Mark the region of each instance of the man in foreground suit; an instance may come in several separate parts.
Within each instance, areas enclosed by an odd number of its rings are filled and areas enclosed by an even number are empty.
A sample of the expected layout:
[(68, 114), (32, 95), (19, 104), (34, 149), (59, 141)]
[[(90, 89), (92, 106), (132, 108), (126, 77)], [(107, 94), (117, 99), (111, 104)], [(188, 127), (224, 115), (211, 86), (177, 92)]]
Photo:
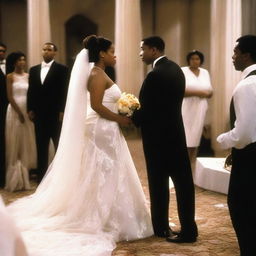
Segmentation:
[(29, 74), (29, 85), (27, 99), (27, 109), (30, 119), (34, 122), (35, 126), (37, 149), (37, 157), (38, 164), (37, 168), (38, 174), (38, 182), (41, 181), (48, 167), (48, 151), (50, 138), (51, 140), (52, 138), (54, 145), (56, 151), (57, 149), (61, 127), (66, 98), (69, 75), (68, 68), (54, 61), (54, 58), (57, 52), (57, 47), (52, 43), (45, 43), (42, 50), (43, 61), (41, 64), (31, 67)]
[(252, 256), (256, 255), (256, 246), (255, 242), (256, 232), (256, 209), (255, 186), (256, 156), (256, 35), (246, 35), (237, 39), (233, 57), (233, 62), (235, 69), (242, 72), (242, 80), (239, 82), (234, 90), (230, 108), (230, 116), (231, 130), (218, 136), (217, 140), (223, 149), (232, 148), (232, 165), (228, 195), (228, 205), (233, 226), (237, 235), (241, 256)]
[(6, 49), (6, 45), (2, 43), (0, 43), (0, 187), (4, 187), (5, 183), (5, 125), (6, 111), (8, 103), (7, 97), (6, 86), (6, 78), (5, 76), (6, 72), (5, 57)]
[[(141, 108), (135, 112), (132, 118), (135, 125), (141, 128), (143, 147), (146, 161), (151, 205), (152, 222), (155, 235), (161, 237), (166, 237), (167, 241), (179, 243), (186, 242), (195, 242), (197, 238), (197, 226), (195, 222), (195, 198), (194, 187), (190, 163), (186, 146), (185, 135), (181, 113), (181, 106), (185, 90), (185, 79), (182, 71), (178, 65), (165, 57), (164, 54), (165, 43), (160, 37), (154, 36), (142, 40), (141, 49), (141, 56), (143, 61), (147, 64), (153, 64), (153, 70), (147, 75), (141, 88), (139, 99), (141, 104)], [(171, 177), (175, 187), (181, 229), (179, 233), (171, 231), (169, 227), (169, 177)]]

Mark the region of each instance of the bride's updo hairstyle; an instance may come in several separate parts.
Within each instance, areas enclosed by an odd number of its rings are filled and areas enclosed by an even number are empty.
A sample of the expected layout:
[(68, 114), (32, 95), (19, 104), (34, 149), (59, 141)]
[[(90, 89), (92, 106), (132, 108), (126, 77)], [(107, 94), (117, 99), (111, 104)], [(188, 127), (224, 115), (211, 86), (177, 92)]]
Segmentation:
[(111, 47), (112, 43), (111, 41), (107, 39), (102, 37), (98, 37), (95, 35), (89, 35), (91, 36), (87, 36), (83, 41), (84, 48), (88, 50), (89, 52), (89, 62), (98, 62), (100, 58), (99, 54), (101, 50), (105, 52)]

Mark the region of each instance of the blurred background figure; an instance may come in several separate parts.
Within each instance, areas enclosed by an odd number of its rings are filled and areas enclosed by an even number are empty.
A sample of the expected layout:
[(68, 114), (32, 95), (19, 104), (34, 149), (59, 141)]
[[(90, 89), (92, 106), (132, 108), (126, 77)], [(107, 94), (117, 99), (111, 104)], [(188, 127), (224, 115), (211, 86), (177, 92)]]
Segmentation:
[(182, 106), (182, 113), (186, 136), (186, 139), (188, 151), (192, 168), (194, 171), (196, 157), (202, 134), (204, 126), (206, 114), (208, 107), (208, 103), (207, 99), (212, 96), (212, 88), (209, 73), (206, 69), (200, 68), (204, 61), (204, 54), (196, 50), (192, 50), (194, 51), (188, 53), (186, 58), (187, 60), (188, 66), (182, 68), (186, 80), (186, 84), (185, 95)]
[(8, 102), (7, 100), (6, 87), (6, 76), (5, 78), (6, 70), (6, 62), (5, 58), (6, 50), (7, 49), (6, 45), (0, 42), (0, 188), (5, 186), (5, 181), (5, 126), (6, 110)]
[(25, 55), (21, 52), (13, 52), (8, 55), (6, 63), (7, 81), (7, 94), (9, 102), (6, 115), (6, 184), (5, 188), (10, 191), (25, 189), (30, 189), (29, 176), (29, 170), (36, 167), (36, 149), (34, 127), (33, 123), (29, 119), (27, 113), (27, 105), (28, 75), (25, 71), (26, 62)]
[(20, 233), (11, 217), (10, 216), (2, 200), (1, 195), (0, 197), (0, 255), (3, 256), (28, 256), (27, 251)]

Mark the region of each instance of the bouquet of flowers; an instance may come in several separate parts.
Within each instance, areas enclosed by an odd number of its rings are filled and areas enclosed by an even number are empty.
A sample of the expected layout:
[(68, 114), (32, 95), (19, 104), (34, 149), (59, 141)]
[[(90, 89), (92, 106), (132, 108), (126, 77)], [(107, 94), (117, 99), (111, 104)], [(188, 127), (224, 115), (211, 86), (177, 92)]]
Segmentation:
[(125, 115), (128, 117), (132, 116), (133, 112), (138, 109), (140, 108), (140, 104), (138, 98), (132, 94), (124, 92), (123, 92), (119, 100), (118, 101), (118, 111), (121, 115)]

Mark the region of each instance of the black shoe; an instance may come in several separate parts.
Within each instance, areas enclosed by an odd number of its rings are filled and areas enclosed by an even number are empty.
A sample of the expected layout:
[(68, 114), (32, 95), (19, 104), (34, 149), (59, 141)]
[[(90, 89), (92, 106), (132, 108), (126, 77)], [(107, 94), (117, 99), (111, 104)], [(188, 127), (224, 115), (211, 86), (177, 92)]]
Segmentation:
[(173, 230), (171, 231), (173, 235), (179, 235), (181, 231), (175, 231)]
[(177, 231), (173, 231), (170, 227), (169, 230), (165, 231), (167, 230), (160, 232), (155, 232), (155, 233), (154, 235), (158, 237), (161, 237), (166, 238), (174, 235), (178, 235), (181, 233)]
[(177, 235), (173, 235), (166, 238), (167, 243), (168, 242), (179, 243), (192, 243), (196, 242), (197, 238), (197, 236), (195, 235), (191, 236), (183, 235), (181, 233)]

